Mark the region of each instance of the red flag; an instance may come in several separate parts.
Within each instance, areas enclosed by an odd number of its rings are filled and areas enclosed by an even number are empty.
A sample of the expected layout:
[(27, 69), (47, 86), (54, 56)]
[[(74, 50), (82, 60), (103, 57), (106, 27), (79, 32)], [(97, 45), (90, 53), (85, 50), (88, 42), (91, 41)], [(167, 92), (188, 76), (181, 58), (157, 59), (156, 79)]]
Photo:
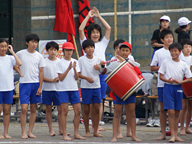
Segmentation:
[(55, 25), (54, 30), (57, 31), (67, 33), (67, 40), (68, 42), (72, 42), (73, 44), (72, 33), (75, 37), (75, 26), (73, 12), (71, 2), (70, 0), (56, 0), (56, 10)]
[[(88, 13), (91, 9), (89, 3), (89, 1), (87, 0), (78, 0), (78, 2), (79, 10), (78, 8), (79, 14), (79, 27), (80, 25), (84, 19), (88, 14)], [(88, 39), (87, 31), (87, 27), (91, 24), (94, 23), (93, 17), (92, 19), (91, 17), (88, 21), (84, 30), (85, 35)], [(81, 47), (82, 56), (83, 55), (83, 51)]]

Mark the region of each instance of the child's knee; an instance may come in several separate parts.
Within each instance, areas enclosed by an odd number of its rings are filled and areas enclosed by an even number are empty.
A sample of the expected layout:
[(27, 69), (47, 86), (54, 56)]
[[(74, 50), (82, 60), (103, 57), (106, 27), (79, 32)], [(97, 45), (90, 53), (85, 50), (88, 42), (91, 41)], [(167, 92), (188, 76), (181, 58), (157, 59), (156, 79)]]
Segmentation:
[(21, 108), (21, 113), (26, 114), (28, 110), (28, 108)]
[(131, 117), (133, 118), (137, 117), (135, 115), (135, 110), (132, 110), (129, 112)]
[(74, 111), (76, 116), (79, 116), (81, 112), (81, 109), (78, 109)]

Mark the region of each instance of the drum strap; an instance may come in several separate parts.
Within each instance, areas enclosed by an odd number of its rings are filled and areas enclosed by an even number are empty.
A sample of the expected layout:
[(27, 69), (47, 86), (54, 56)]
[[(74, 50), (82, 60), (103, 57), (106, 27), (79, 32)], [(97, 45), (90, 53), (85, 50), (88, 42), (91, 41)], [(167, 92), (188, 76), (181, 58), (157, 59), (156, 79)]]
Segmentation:
[(141, 75), (142, 73), (138, 67), (136, 66), (134, 66), (134, 68), (138, 75)]

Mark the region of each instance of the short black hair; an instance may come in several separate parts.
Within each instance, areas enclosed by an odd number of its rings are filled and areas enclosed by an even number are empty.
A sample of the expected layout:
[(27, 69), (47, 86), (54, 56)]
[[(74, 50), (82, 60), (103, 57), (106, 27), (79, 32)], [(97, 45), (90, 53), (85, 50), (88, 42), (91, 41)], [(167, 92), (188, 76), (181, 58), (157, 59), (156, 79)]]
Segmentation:
[(29, 41), (33, 40), (39, 42), (40, 39), (39, 38), (37, 34), (30, 34), (28, 35), (27, 35), (25, 40), (28, 44), (29, 42)]
[(169, 51), (174, 48), (177, 48), (180, 52), (182, 49), (182, 45), (180, 43), (176, 42), (172, 43), (169, 47)]
[(85, 40), (82, 44), (83, 50), (85, 50), (85, 48), (89, 46), (93, 46), (95, 49), (95, 45), (94, 42), (90, 39)]
[(99, 31), (100, 32), (100, 36), (99, 41), (101, 40), (102, 36), (102, 31), (100, 25), (92, 23), (92, 24), (89, 25), (87, 29), (88, 37), (90, 40), (91, 38), (91, 32), (95, 29)]
[(48, 51), (51, 47), (56, 49), (58, 51), (59, 50), (59, 46), (56, 42), (52, 41), (50, 43), (49, 41), (46, 45), (46, 50)]
[(1, 38), (0, 39), (0, 43), (5, 42), (8, 44), (10, 43), (5, 39)]
[(119, 45), (119, 43), (121, 43), (126, 42), (122, 39), (118, 39), (114, 42), (113, 46), (115, 50), (115, 47)]
[(190, 39), (184, 38), (186, 39), (182, 39), (180, 43), (181, 43), (182, 47), (186, 44), (189, 45), (191, 45), (192, 47), (192, 41), (188, 40)]
[(160, 32), (159, 37), (160, 35), (160, 39), (164, 39), (164, 38), (166, 35), (171, 34), (174, 38), (173, 32), (171, 30), (167, 29), (164, 29)]

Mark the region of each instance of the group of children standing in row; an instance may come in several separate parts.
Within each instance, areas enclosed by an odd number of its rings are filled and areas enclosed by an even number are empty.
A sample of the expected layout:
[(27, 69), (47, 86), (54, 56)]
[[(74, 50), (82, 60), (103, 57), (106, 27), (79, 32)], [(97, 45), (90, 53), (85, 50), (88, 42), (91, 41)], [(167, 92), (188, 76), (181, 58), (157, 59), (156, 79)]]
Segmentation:
[[(186, 133), (192, 134), (192, 132), (189, 128), (191, 118), (192, 106), (192, 101), (187, 98), (182, 89), (181, 84), (186, 83), (192, 81), (192, 76), (191, 72), (192, 60), (191, 52), (192, 48), (192, 43), (190, 40), (190, 35), (186, 32), (189, 30), (191, 21), (189, 21), (186, 17), (182, 17), (177, 21), (180, 27), (175, 30), (176, 33), (178, 33), (178, 43), (173, 43), (173, 33), (170, 29), (170, 18), (165, 15), (160, 18), (160, 29), (155, 30), (152, 37), (151, 42), (155, 52), (152, 56), (152, 60), (150, 66), (151, 71), (158, 71), (158, 79), (157, 81), (158, 95), (160, 106), (160, 114), (161, 136), (156, 140), (161, 140), (166, 139), (166, 114), (168, 110), (168, 115), (169, 125), (171, 133), (171, 137), (170, 142), (178, 141), (183, 142), (183, 140), (177, 136), (179, 119), (181, 124), (180, 131), (180, 135), (186, 135)], [(187, 110), (186, 123), (186, 128), (184, 129), (185, 114)], [(184, 81), (183, 78), (185, 75), (186, 79)]]
[[(0, 39), (0, 81), (4, 83), (4, 85), (0, 85), (0, 110), (1, 112), (3, 102), (4, 122), (4, 136), (0, 135), (0, 139), (7, 138), (11, 138), (8, 134), (8, 129), (10, 118), (10, 109), (13, 99), (13, 91), (14, 87), (13, 80), (13, 67), (16, 65), (20, 66), (20, 80), (19, 95), (21, 107), (21, 113), (20, 118), (22, 134), (22, 139), (33, 138), (37, 137), (32, 132), (36, 118), (36, 104), (41, 102), (41, 93), (42, 95), (42, 104), (46, 104), (46, 117), (49, 128), (50, 136), (55, 136), (55, 133), (52, 128), (51, 104), (57, 105), (58, 115), (59, 135), (63, 135), (63, 139), (68, 141), (72, 140), (66, 130), (66, 119), (68, 111), (68, 101), (72, 104), (75, 113), (74, 120), (74, 137), (72, 138), (85, 140), (86, 139), (78, 134), (79, 123), (80, 119), (80, 99), (78, 89), (77, 80), (81, 78), (81, 92), (83, 108), (83, 116), (85, 128), (85, 137), (91, 137), (89, 126), (89, 115), (90, 113), (93, 125), (93, 136), (102, 137), (98, 130), (103, 129), (98, 127), (102, 112), (102, 99), (105, 99), (107, 85), (104, 81), (107, 75), (117, 67), (123, 61), (128, 58), (134, 60), (133, 56), (130, 55), (132, 51), (132, 46), (126, 41), (119, 39), (114, 42), (114, 48), (117, 54), (118, 61), (111, 63), (107, 68), (104, 64), (105, 58), (105, 51), (109, 42), (111, 28), (107, 22), (101, 17), (98, 10), (94, 7), (88, 14), (82, 23), (79, 28), (79, 34), (81, 45), (84, 51), (85, 56), (80, 57), (78, 61), (72, 58), (72, 55), (75, 49), (72, 43), (67, 42), (62, 45), (62, 49), (65, 57), (60, 60), (55, 57), (59, 48), (58, 44), (52, 41), (46, 44), (46, 49), (48, 54), (48, 58), (44, 59), (42, 55), (35, 50), (39, 41), (39, 37), (35, 34), (29, 34), (26, 38), (27, 49), (14, 53), (13, 49), (6, 40)], [(163, 80), (167, 83), (172, 83), (164, 86), (158, 86), (159, 99), (162, 97), (161, 106), (161, 116), (160, 114), (162, 136), (157, 140), (165, 139), (165, 123), (166, 121), (164, 116), (165, 112), (164, 109), (168, 109), (170, 126), (172, 135), (170, 141), (182, 141), (177, 135), (177, 127), (174, 123), (178, 123), (178, 113), (182, 108), (182, 104), (179, 103), (175, 105), (175, 99), (170, 99), (170, 97), (178, 96), (181, 97), (182, 91), (180, 84), (182, 83), (191, 81), (191, 73), (187, 64), (179, 60), (179, 55), (182, 49), (181, 45), (177, 43), (173, 43), (173, 33), (167, 29), (160, 30), (160, 39), (163, 43), (163, 48), (154, 53), (154, 57), (151, 63), (151, 71), (159, 71), (161, 81), (158, 81), (159, 85)], [(113, 124), (113, 134), (111, 142), (115, 142), (119, 139), (123, 138), (120, 128), (120, 119), (123, 103), (125, 106), (127, 125), (127, 136), (131, 136), (133, 141), (140, 142), (135, 133), (136, 129), (135, 106), (135, 96), (130, 96), (125, 102), (116, 95), (115, 96), (116, 100), (113, 101), (115, 105)], [(89, 18), (94, 16), (99, 19), (105, 28), (106, 29), (104, 37), (102, 39), (101, 27), (96, 24), (91, 24), (88, 29), (88, 35), (89, 39), (86, 39), (83, 31)], [(30, 103), (30, 108), (29, 129), (27, 134), (25, 129), (26, 125), (26, 116), (28, 109), (29, 101)], [(5, 55), (8, 49), (13, 56)], [(186, 80), (182, 80), (182, 75), (186, 75)], [(163, 101), (163, 99), (169, 100), (168, 104)], [(171, 89), (176, 89), (176, 95)], [(184, 42), (183, 49), (185, 45), (191, 45)], [(165, 62), (162, 61), (168, 58), (170, 59)], [(186, 56), (184, 50), (183, 51), (184, 56)], [(175, 73), (169, 72), (171, 71), (175, 71)]]

